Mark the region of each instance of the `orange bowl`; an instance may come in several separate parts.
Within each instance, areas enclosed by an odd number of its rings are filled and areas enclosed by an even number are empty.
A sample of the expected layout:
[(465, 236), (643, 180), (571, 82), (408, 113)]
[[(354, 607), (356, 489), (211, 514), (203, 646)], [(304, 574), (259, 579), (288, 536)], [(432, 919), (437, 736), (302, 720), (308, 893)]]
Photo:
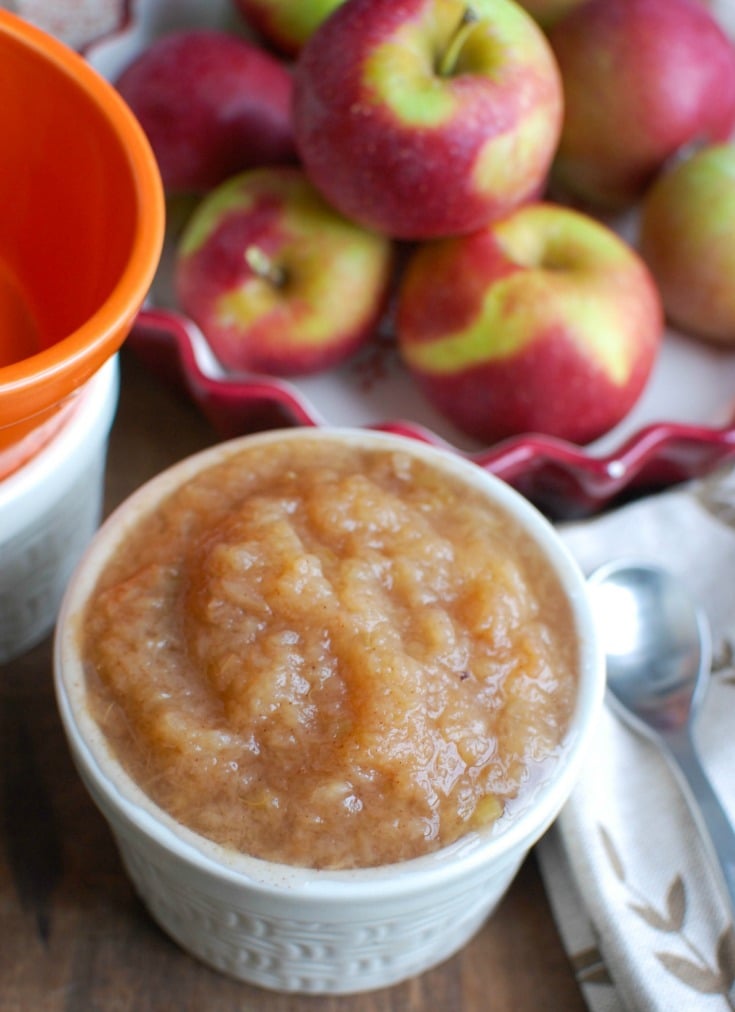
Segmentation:
[(113, 87), (76, 53), (44, 32), (13, 15), (0, 11), (0, 134), (3, 150), (0, 166), (0, 191), (4, 196), (0, 227), (0, 479), (34, 453), (63, 422), (65, 405), (124, 341), (150, 286), (161, 254), (164, 226), (163, 189), (154, 156), (138, 122)]

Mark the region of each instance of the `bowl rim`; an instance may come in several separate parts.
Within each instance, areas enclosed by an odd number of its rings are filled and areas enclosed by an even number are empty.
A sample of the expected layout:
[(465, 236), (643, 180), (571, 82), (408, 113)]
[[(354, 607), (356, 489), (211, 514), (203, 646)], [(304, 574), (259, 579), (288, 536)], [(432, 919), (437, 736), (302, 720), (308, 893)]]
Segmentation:
[(14, 14), (0, 9), (0, 36), (8, 37), (38, 59), (50, 63), (58, 74), (69, 82), (99, 110), (117, 138), (122, 158), (127, 162), (138, 204), (146, 212), (138, 215), (129, 259), (115, 288), (89, 319), (74, 331), (51, 346), (18, 362), (0, 368), (0, 425), (12, 424), (21, 418), (30, 418), (58, 402), (85, 382), (120, 345), (126, 335), (120, 331), (132, 323), (149, 290), (157, 268), (163, 245), (165, 221), (165, 199), (157, 162), (141, 126), (115, 88), (79, 54), (54, 37)]
[[(499, 478), (446, 450), (391, 433), (337, 427), (330, 429), (291, 428), (270, 430), (218, 443), (178, 462), (140, 487), (113, 512), (97, 532), (70, 581), (59, 612), (54, 645), (54, 681), (58, 708), (77, 766), (91, 793), (131, 829), (148, 837), (186, 863), (237, 887), (245, 884), (266, 894), (316, 897), (323, 902), (404, 898), (479, 870), (490, 861), (521, 859), (556, 817), (572, 789), (597, 723), (604, 696), (604, 661), (601, 644), (595, 632), (583, 574), (568, 548), (550, 523), (529, 501)], [(137, 519), (203, 467), (222, 460), (246, 446), (278, 440), (334, 439), (355, 441), (360, 445), (396, 448), (447, 467), (451, 472), (490, 492), (493, 500), (511, 511), (551, 561), (568, 596), (579, 635), (579, 689), (569, 732), (552, 774), (536, 787), (502, 828), (470, 833), (438, 851), (397, 863), (359, 869), (331, 870), (287, 865), (233, 852), (180, 824), (148, 798), (117, 761), (92, 716), (83, 705), (84, 675), (76, 644), (80, 613), (107, 558)]]

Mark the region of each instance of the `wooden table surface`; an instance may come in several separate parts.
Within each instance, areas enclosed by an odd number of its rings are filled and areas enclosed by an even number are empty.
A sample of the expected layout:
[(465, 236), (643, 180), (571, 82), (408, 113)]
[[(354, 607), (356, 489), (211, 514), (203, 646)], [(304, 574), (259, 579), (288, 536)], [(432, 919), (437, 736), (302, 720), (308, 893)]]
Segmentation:
[[(128, 884), (107, 826), (92, 804), (72, 767), (55, 707), (52, 684), (50, 639), (0, 670), (0, 1012), (128, 1012), (204, 1010), (251, 1012), (522, 1012), (542, 1010), (573, 1012), (586, 1008), (557, 934), (533, 855), (528, 859), (500, 907), (463, 951), (443, 965), (405, 984), (364, 995), (330, 999), (273, 994), (224, 978), (179, 950), (151, 920)], [(120, 406), (109, 443), (107, 510), (162, 468), (216, 440), (215, 434), (192, 406), (163, 387), (124, 349)]]

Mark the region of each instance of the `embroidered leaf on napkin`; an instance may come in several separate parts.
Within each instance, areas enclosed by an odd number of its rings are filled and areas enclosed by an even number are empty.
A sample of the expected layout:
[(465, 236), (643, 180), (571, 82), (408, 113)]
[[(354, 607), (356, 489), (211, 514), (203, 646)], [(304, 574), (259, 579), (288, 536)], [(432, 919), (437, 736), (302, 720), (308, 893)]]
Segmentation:
[(685, 885), (681, 876), (677, 874), (668, 889), (666, 900), (666, 913), (662, 914), (649, 904), (629, 903), (630, 908), (652, 927), (665, 932), (679, 932), (683, 928), (687, 905)]
[(627, 905), (635, 913), (651, 928), (665, 933), (677, 935), (695, 958), (691, 959), (669, 952), (655, 952), (655, 956), (667, 971), (690, 989), (703, 994), (717, 994), (728, 995), (735, 982), (735, 930), (731, 925), (719, 936), (714, 967), (708, 966), (704, 956), (693, 943), (684, 929), (688, 906), (686, 884), (681, 874), (677, 873), (667, 889), (664, 912), (658, 911), (636, 886), (626, 881), (625, 865), (610, 833), (602, 824), (597, 825), (604, 850), (615, 875), (632, 896)]
[(712, 994), (726, 993), (727, 985), (722, 974), (716, 972), (705, 965), (698, 964), (686, 958), (667, 952), (658, 952), (654, 954), (667, 970), (690, 988), (701, 993)]

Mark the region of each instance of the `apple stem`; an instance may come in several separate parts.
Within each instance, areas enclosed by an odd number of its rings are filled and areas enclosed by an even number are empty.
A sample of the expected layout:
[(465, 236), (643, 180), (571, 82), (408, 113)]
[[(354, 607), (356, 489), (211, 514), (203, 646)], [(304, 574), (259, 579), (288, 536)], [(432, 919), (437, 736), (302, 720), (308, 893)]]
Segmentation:
[(278, 288), (282, 288), (285, 284), (287, 279), (286, 271), (272, 260), (260, 247), (250, 246), (245, 250), (244, 258), (254, 274)]
[(440, 76), (449, 76), (453, 73), (460, 52), (470, 34), (480, 19), (476, 11), (471, 6), (467, 6), (464, 10), (455, 32), (439, 63), (438, 72)]

